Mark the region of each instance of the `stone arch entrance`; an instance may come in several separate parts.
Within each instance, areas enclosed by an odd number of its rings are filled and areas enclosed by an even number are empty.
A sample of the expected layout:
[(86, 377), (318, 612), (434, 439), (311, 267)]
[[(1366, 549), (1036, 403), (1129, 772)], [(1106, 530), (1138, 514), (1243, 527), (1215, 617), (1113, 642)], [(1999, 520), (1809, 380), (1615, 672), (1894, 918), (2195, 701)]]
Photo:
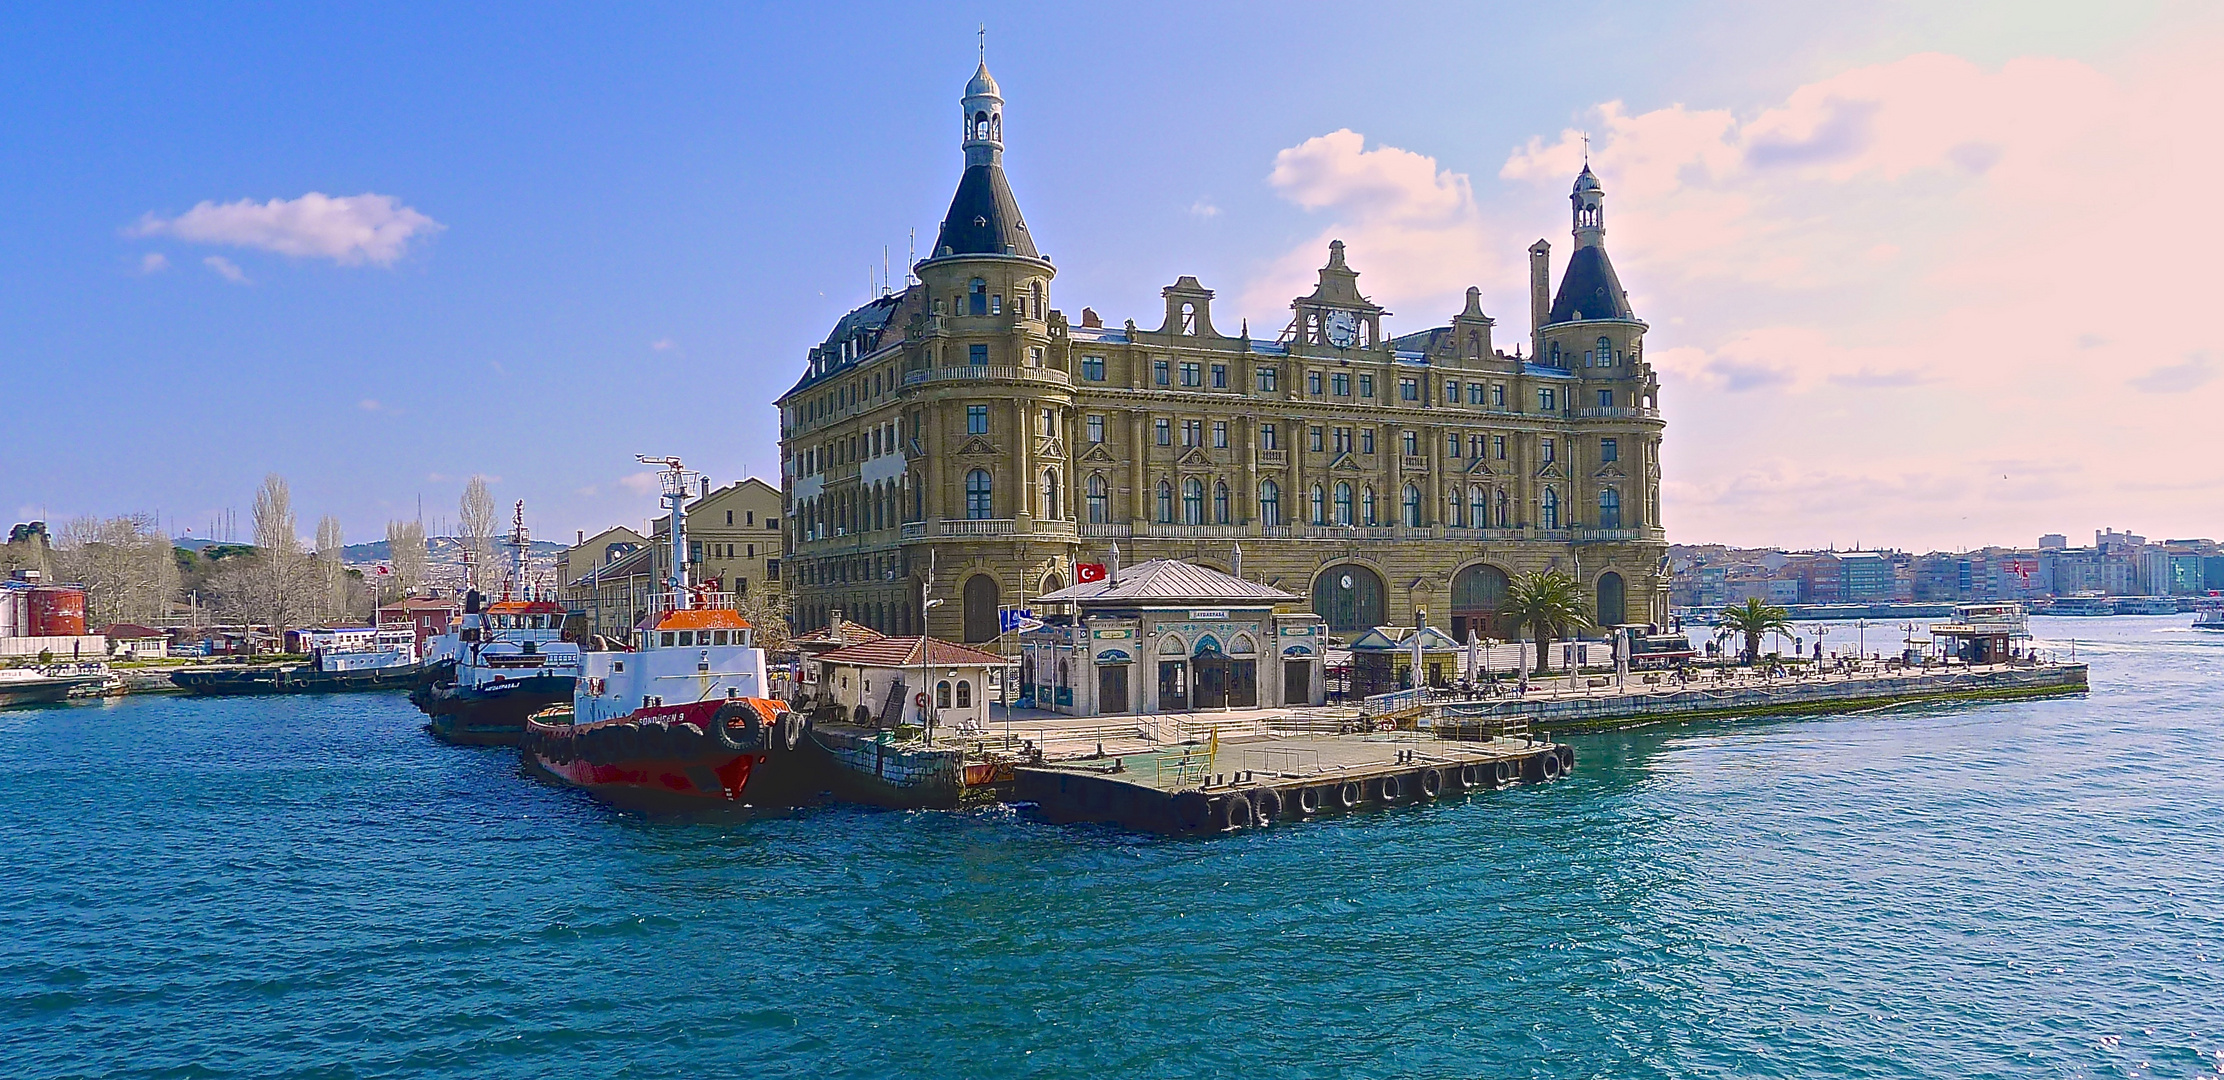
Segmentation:
[(1464, 644), (1471, 628), (1478, 637), (1509, 640), (1514, 636), (1508, 623), (1499, 613), (1510, 584), (1507, 574), (1496, 566), (1479, 564), (1467, 568), (1456, 575), (1452, 585), (1451, 632), (1455, 639)]
[(994, 640), (999, 634), (999, 588), (993, 576), (983, 573), (968, 578), (962, 590), (964, 610), (963, 629), (964, 642), (977, 643)]
[(1331, 633), (1355, 633), (1386, 623), (1387, 618), (1385, 598), (1386, 588), (1380, 575), (1366, 566), (1354, 563), (1343, 563), (1326, 568), (1316, 577), (1313, 590), (1313, 609), (1324, 618)]
[(1602, 628), (1628, 623), (1626, 607), (1626, 584), (1619, 572), (1609, 571), (1599, 577), (1596, 588), (1596, 624)]

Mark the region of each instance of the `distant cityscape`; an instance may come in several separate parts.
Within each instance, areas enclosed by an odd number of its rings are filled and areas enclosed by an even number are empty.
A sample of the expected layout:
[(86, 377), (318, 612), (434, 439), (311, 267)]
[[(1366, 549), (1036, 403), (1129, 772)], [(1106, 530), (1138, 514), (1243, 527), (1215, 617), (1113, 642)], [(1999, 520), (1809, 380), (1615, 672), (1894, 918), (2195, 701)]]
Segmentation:
[(1748, 598), (1781, 605), (2030, 601), (2073, 596), (2146, 597), (2193, 596), (2224, 589), (2224, 545), (2210, 539), (2153, 540), (2126, 532), (2101, 530), (2090, 545), (2072, 546), (2065, 534), (2044, 534), (2033, 547), (1990, 546), (1971, 551), (1915, 554), (1898, 550), (1806, 551), (1714, 545), (1671, 545), (1671, 603), (1678, 608), (1709, 609), (1744, 603)]

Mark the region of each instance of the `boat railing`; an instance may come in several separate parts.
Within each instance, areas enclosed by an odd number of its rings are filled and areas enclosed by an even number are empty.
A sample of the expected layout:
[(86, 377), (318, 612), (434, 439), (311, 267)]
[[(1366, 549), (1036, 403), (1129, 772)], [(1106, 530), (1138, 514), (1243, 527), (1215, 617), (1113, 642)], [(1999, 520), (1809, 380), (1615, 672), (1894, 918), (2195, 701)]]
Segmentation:
[(733, 609), (736, 605), (737, 593), (725, 591), (707, 591), (691, 591), (688, 602), (684, 604), (676, 604), (669, 592), (660, 593), (650, 603), (650, 613), (661, 614), (679, 610), (712, 609)]

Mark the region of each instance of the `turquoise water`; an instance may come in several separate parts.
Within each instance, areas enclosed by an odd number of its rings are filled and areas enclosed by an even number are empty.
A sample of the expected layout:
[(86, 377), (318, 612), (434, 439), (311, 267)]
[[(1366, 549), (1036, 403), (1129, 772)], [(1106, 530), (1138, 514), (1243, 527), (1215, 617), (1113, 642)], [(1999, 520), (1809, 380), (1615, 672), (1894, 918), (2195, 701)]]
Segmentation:
[(2217, 1076), (2224, 1073), (2224, 635), (2196, 635), (2183, 617), (2076, 621), (2097, 690), (2085, 698), (1580, 737), (1574, 779), (1459, 802), (1190, 843), (1041, 825), (1006, 811), (909, 814), (832, 809), (752, 822), (695, 825), (629, 817), (519, 777), (511, 754), (432, 745), (400, 696), (197, 701), (161, 698), (0, 713), (0, 935), (0, 1074), (19, 1077), (748, 1076)]

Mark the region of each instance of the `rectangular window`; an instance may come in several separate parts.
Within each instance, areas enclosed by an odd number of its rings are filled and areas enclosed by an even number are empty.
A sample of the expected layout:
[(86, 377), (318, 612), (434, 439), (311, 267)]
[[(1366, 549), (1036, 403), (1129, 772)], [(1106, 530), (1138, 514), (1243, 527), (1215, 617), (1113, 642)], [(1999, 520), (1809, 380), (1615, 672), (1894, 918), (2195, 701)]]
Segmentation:
[(984, 365), (988, 363), (989, 347), (985, 344), (973, 344), (968, 346), (968, 355), (969, 363), (975, 365)]
[(1351, 429), (1347, 427), (1335, 427), (1333, 431), (1333, 443), (1334, 451), (1338, 453), (1350, 452), (1352, 446)]
[(1154, 384), (1161, 387), (1170, 385), (1170, 361), (1163, 359), (1153, 360)]
[(1540, 460), (1545, 463), (1550, 463), (1556, 460), (1556, 453), (1555, 440), (1551, 438), (1542, 438), (1540, 444)]
[(967, 420), (967, 435), (984, 435), (988, 433), (988, 407), (984, 405), (968, 405), (966, 410)]
[(1360, 452), (1364, 454), (1375, 454), (1375, 430), (1371, 428), (1360, 429)]
[(1460, 383), (1453, 380), (1446, 380), (1444, 398), (1446, 404), (1460, 404)]
[(1399, 383), (1400, 400), (1410, 402), (1418, 402), (1420, 398), (1418, 380), (1411, 378), (1400, 378)]
[(1508, 456), (1508, 445), (1506, 435), (1492, 436), (1492, 446), (1493, 456), (1500, 460), (1506, 460)]
[(1323, 428), (1319, 426), (1313, 426), (1309, 428), (1308, 440), (1309, 450), (1316, 453), (1323, 452)]
[(1610, 389), (1599, 389), (1596, 394), (1597, 398), (1597, 406), (1601, 408), (1610, 408), (1614, 405), (1613, 398), (1613, 391)]
[(1461, 457), (1461, 437), (1456, 433), (1447, 434), (1447, 456), (1455, 459)]
[(1419, 453), (1419, 443), (1417, 433), (1408, 429), (1402, 433), (1401, 443), (1403, 454), (1416, 457)]
[(1276, 450), (1280, 449), (1278, 444), (1277, 427), (1274, 423), (1261, 424), (1260, 435), (1262, 449), (1269, 450)]
[(1613, 462), (1618, 461), (1618, 440), (1614, 438), (1602, 438), (1601, 443), (1601, 462)]
[(1105, 440), (1105, 417), (1100, 414), (1090, 414), (1086, 420), (1087, 441), (1094, 444), (1102, 444)]
[(1503, 385), (1492, 385), (1491, 390), (1491, 405), (1497, 407), (1505, 407), (1505, 389)]
[(1485, 404), (1485, 385), (1481, 383), (1469, 383), (1467, 389), (1467, 403), (1474, 406), (1480, 406)]
[(1171, 423), (1167, 418), (1154, 418), (1155, 443), (1160, 446), (1171, 446)]
[(1182, 446), (1187, 447), (1196, 447), (1202, 445), (1204, 429), (1203, 420), (1184, 419), (1182, 423)]
[(1351, 396), (1351, 385), (1350, 374), (1343, 372), (1336, 372), (1331, 377), (1331, 383), (1332, 393), (1336, 396)]
[(1195, 362), (1184, 362), (1180, 365), (1181, 383), (1182, 387), (1199, 387), (1203, 386), (1202, 377), (1202, 365)]
[(1361, 373), (1358, 377), (1358, 384), (1359, 396), (1363, 398), (1374, 398), (1374, 377), (1370, 374)]
[(781, 561), (777, 559), (768, 559), (766, 563), (766, 580), (773, 581), (780, 580)]
[(1103, 382), (1106, 378), (1106, 369), (1104, 357), (1099, 356), (1083, 356), (1081, 365), (1083, 378), (1088, 381)]
[(1260, 367), (1255, 370), (1256, 384), (1259, 393), (1277, 393), (1278, 375), (1278, 369), (1271, 367)]
[(1002, 314), (1001, 295), (999, 294), (991, 297), (990, 310), (990, 315)]
[(1538, 393), (1538, 406), (1540, 411), (1549, 413), (1557, 410), (1556, 395), (1555, 390), (1550, 388), (1539, 388)]
[(1211, 386), (1215, 389), (1227, 389), (1229, 385), (1228, 372), (1227, 366), (1222, 364), (1213, 364), (1211, 368)]
[(1212, 446), (1216, 449), (1228, 449), (1228, 426), (1226, 421), (1214, 421), (1212, 427)]
[(1039, 434), (1046, 437), (1053, 437), (1057, 435), (1057, 414), (1055, 409), (1042, 409), (1040, 415)]
[(1323, 392), (1323, 385), (1322, 372), (1315, 370), (1307, 371), (1306, 381), (1307, 385), (1307, 394), (1319, 397)]

